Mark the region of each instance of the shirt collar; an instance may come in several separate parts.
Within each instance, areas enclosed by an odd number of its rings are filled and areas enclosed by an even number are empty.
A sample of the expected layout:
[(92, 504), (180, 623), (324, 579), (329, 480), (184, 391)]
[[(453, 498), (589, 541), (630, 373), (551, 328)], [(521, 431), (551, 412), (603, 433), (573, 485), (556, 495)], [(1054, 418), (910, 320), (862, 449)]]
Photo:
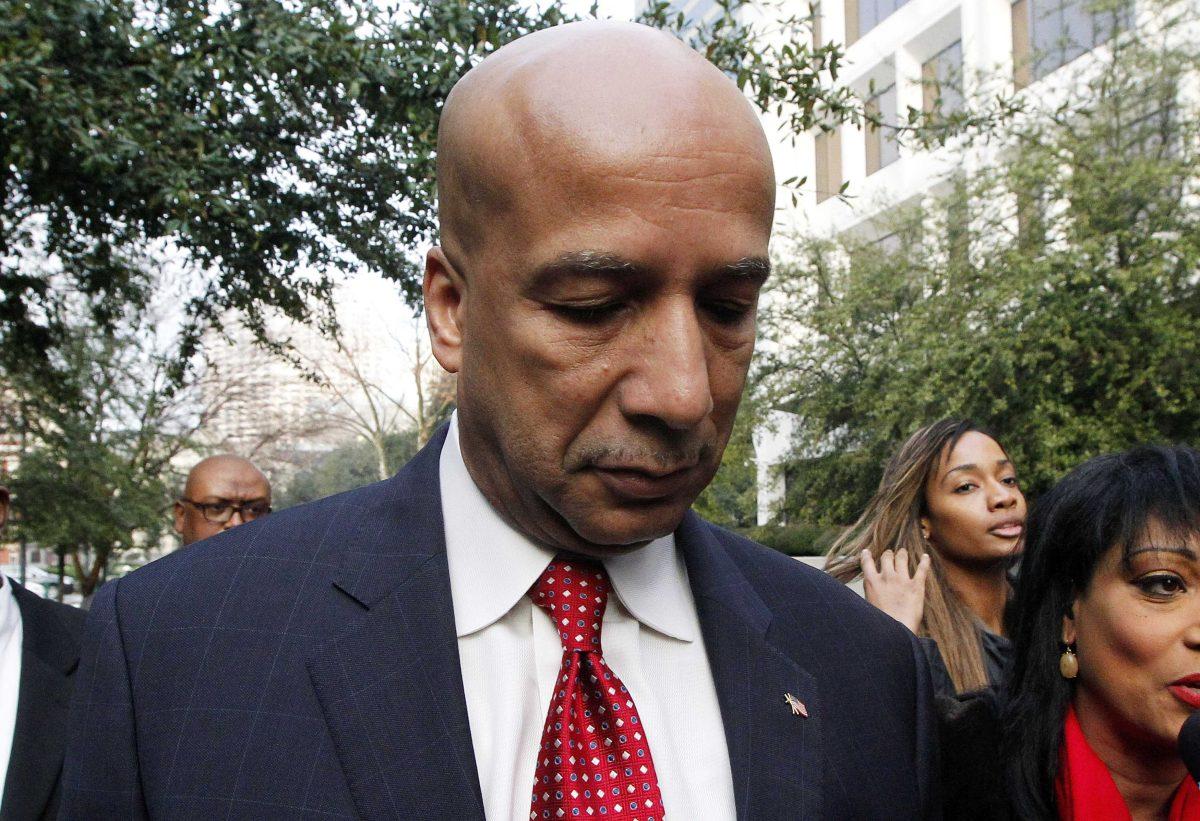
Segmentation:
[[(557, 552), (533, 541), (507, 524), (487, 501), (468, 472), (459, 445), (457, 415), (455, 411), (440, 457), (440, 483), (451, 590), (457, 637), (463, 637), (479, 631), (500, 619), (525, 595)], [(670, 637), (691, 642), (698, 637), (699, 627), (682, 557), (677, 550), (673, 533), (632, 551), (606, 559), (604, 563), (621, 604), (640, 622)]]
[(495, 511), (471, 478), (462, 457), (459, 442), (457, 416), (454, 412), (440, 458), (440, 484), (452, 598), (457, 636), (462, 637), (481, 630), (502, 617), (523, 597), (555, 555), (555, 551), (537, 544), (509, 526)]
[(639, 549), (607, 558), (604, 563), (615, 591), (626, 609), (640, 622), (668, 636), (684, 641), (692, 642), (700, 635), (695, 606), (682, 557), (677, 548), (674, 533), (652, 541)]

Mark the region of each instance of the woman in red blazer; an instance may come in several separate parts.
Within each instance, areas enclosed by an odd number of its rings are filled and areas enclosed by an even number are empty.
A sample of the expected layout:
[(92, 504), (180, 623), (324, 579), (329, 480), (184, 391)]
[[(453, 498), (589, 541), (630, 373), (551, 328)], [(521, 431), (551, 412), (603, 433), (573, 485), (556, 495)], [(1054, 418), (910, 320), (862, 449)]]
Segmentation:
[[(1095, 458), (1077, 468), (1037, 502), (1029, 524), (1028, 539), (1013, 607), (1014, 667), (1002, 720), (993, 728), (970, 708), (944, 728), (947, 817), (1009, 817), (1071, 821), (1124, 821), (1145, 819), (1200, 820), (1200, 792), (1180, 757), (1176, 740), (1185, 719), (1200, 707), (1200, 452), (1188, 447), (1140, 447), (1123, 453)], [(1003, 767), (987, 749), (998, 741)]]

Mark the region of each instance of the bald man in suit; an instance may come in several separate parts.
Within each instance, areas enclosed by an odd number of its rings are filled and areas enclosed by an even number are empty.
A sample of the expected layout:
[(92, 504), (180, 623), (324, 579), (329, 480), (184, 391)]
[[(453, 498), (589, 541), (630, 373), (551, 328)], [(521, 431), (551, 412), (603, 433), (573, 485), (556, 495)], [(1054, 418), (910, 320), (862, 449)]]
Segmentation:
[(459, 378), (456, 417), (393, 479), (236, 527), (109, 584), (98, 596), (89, 627), (67, 771), (67, 818), (628, 819), (911, 819), (938, 817), (930, 682), (924, 657), (909, 631), (820, 572), (705, 522), (688, 509), (716, 471), (731, 430), (754, 348), (758, 293), (768, 273), (775, 186), (768, 142), (753, 108), (724, 74), (677, 40), (641, 25), (589, 22), (536, 32), (501, 48), (459, 80), (442, 110), (438, 152), (440, 243), (426, 257), (424, 304), (435, 357)]

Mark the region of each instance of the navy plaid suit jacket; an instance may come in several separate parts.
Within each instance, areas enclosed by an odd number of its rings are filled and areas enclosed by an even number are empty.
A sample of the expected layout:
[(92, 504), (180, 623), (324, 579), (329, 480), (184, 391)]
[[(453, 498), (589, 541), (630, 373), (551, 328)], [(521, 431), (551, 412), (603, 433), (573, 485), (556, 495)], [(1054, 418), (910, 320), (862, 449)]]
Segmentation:
[[(481, 819), (483, 813), (457, 652), (439, 496), (438, 467), (444, 429), (413, 461), (388, 481), (268, 516), (182, 550), (101, 588), (92, 606), (71, 712), (71, 736), (64, 776), (63, 819)], [(935, 728), (927, 666), (912, 634), (824, 574), (688, 515), (676, 533), (694, 592), (725, 726), (739, 819), (894, 819), (938, 817)], [(793, 716), (785, 692), (805, 702), (809, 717)]]

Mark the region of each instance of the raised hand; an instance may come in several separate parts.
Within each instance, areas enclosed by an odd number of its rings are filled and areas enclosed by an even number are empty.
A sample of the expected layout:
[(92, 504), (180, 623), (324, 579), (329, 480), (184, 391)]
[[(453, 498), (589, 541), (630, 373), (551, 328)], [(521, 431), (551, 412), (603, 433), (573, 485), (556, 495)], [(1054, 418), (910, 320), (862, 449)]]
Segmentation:
[(860, 559), (863, 574), (866, 599), (875, 606), (902, 623), (914, 633), (918, 631), (923, 617), (925, 586), (930, 567), (930, 557), (928, 553), (921, 557), (914, 573), (909, 575), (908, 552), (903, 547), (899, 551), (886, 550), (881, 554), (878, 567), (868, 550), (863, 550)]

